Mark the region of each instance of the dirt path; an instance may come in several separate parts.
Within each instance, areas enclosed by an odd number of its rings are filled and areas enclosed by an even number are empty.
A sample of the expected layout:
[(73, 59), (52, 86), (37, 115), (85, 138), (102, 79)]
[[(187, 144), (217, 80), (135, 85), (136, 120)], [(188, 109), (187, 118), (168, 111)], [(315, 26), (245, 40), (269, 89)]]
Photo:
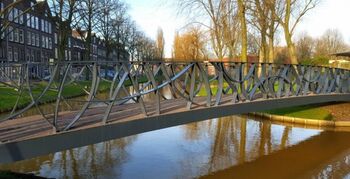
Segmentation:
[(333, 118), (333, 120), (338, 121), (350, 121), (350, 103), (334, 103), (336, 104), (331, 104), (319, 107), (328, 111), (332, 114)]

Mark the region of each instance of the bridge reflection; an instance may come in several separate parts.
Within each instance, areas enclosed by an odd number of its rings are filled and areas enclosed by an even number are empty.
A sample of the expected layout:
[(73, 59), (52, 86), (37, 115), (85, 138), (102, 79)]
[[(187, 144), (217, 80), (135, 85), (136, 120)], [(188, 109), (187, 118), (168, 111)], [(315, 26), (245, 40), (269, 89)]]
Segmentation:
[[(84, 177), (119, 177), (123, 178), (142, 177), (154, 178), (158, 176), (188, 178), (202, 176), (211, 177), (239, 177), (265, 176), (269, 178), (288, 178), (318, 176), (333, 176), (346, 175), (350, 170), (347, 165), (349, 157), (350, 144), (346, 142), (350, 136), (350, 133), (303, 129), (277, 125), (268, 121), (251, 120), (246, 116), (233, 116), (210, 120), (138, 135), (64, 151), (24, 161), (6, 165), (1, 165), (0, 169), (9, 169), (24, 172), (33, 172), (45, 176), (63, 178)], [(152, 165), (148, 165), (148, 159), (160, 157), (162, 160), (153, 159)], [(156, 156), (157, 152), (153, 148), (163, 154)], [(139, 172), (131, 172), (137, 169), (142, 168)], [(141, 146), (147, 146), (142, 149), (135, 149)], [(176, 163), (170, 162), (176, 157)], [(163, 168), (171, 168), (174, 170), (167, 170)], [(169, 148), (169, 151), (160, 152)], [(173, 138), (177, 141), (168, 140)]]

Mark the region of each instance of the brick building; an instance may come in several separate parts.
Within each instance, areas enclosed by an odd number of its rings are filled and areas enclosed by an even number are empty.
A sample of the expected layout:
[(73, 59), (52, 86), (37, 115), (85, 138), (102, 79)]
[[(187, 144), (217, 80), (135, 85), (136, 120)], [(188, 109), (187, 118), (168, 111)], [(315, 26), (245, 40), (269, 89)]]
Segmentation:
[[(22, 1), (6, 12), (0, 17), (0, 21), (1, 25), (5, 24), (9, 24), (4, 33), (0, 35), (0, 63), (38, 62), (47, 62), (51, 59), (58, 59), (58, 52), (57, 45), (58, 41), (56, 25), (54, 19), (51, 15), (50, 9), (47, 3), (37, 3), (36, 0), (25, 0), (27, 1)], [(72, 30), (72, 34), (68, 42), (64, 60), (69, 61), (81, 61), (85, 60), (86, 47), (85, 47), (84, 38), (78, 36), (76, 31)], [(99, 60), (103, 61), (108, 60), (114, 60), (118, 57), (114, 54), (120, 54), (120, 60), (129, 60), (129, 55), (124, 48), (118, 52), (116, 52), (118, 48), (115, 49), (107, 59), (106, 54), (106, 49), (102, 40), (95, 35), (91, 44), (91, 53), (90, 55), (92, 60)], [(1, 13), (10, 4), (14, 2), (14, 0), (1, 0), (0, 3)], [(42, 74), (46, 70), (37, 68), (31, 69), (31, 73), (36, 74)]]

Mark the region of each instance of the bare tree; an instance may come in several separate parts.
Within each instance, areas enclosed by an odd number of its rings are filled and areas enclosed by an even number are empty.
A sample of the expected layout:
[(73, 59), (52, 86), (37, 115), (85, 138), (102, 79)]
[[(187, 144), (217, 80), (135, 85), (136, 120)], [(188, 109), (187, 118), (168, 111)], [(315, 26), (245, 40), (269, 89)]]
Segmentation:
[(247, 5), (246, 0), (237, 0), (238, 6), (238, 16), (240, 21), (241, 31), (241, 61), (243, 62), (247, 62), (248, 41), (248, 31), (246, 19), (246, 11)]
[(276, 18), (281, 25), (282, 26), (290, 57), (291, 63), (296, 64), (298, 63), (297, 55), (295, 47), (295, 45), (292, 39), (295, 32), (295, 30), (297, 26), (301, 21), (304, 16), (311, 10), (316, 7), (320, 0), (277, 0), (276, 4), (274, 11), (273, 11)]
[(184, 33), (180, 34), (177, 32), (175, 35), (173, 46), (173, 59), (178, 60), (203, 60), (207, 58), (206, 41), (202, 31), (201, 31), (199, 27), (191, 27), (187, 29)]
[(226, 3), (225, 7), (223, 9), (224, 12), (222, 13), (221, 22), (223, 30), (223, 39), (226, 46), (228, 50), (228, 57), (231, 59), (236, 56), (237, 52), (237, 48), (239, 44), (240, 30), (240, 24), (238, 16), (236, 4), (231, 1), (227, 0)]
[(55, 19), (57, 25), (58, 41), (58, 59), (59, 61), (64, 59), (65, 57), (65, 51), (67, 47), (68, 43), (68, 39), (71, 34), (71, 30), (74, 13), (76, 12), (77, 1), (75, 0), (47, 0), (47, 1), (50, 6), (51, 11)]
[(315, 44), (315, 40), (305, 32), (303, 34), (302, 32), (296, 41), (297, 56), (300, 61), (311, 59), (313, 57), (313, 53)]
[(315, 55), (320, 56), (327, 56), (336, 53), (344, 51), (348, 49), (350, 47), (345, 43), (344, 38), (340, 31), (336, 29), (329, 29), (316, 41), (315, 54)]
[(99, 0), (79, 0), (77, 4), (76, 23), (76, 27), (78, 27), (80, 35), (84, 40), (86, 50), (85, 55), (85, 60), (90, 61), (92, 60), (91, 57), (93, 50), (92, 46), (93, 38), (96, 37), (96, 34), (93, 34), (94, 30), (97, 29), (98, 21), (99, 20), (98, 16), (102, 14), (101, 11), (102, 10), (100, 5)]
[(252, 13), (251, 18), (251, 24), (259, 31), (260, 37), (259, 42), (260, 48), (259, 61), (262, 62), (273, 62), (274, 56), (274, 46), (275, 34), (279, 25), (273, 13), (273, 11), (275, 8), (276, 4), (276, 0), (256, 0), (252, 1), (249, 7)]
[(96, 16), (98, 17), (97, 27), (97, 31), (104, 41), (104, 42), (106, 49), (106, 54), (107, 58), (109, 58), (113, 50), (116, 46), (116, 38), (115, 40), (116, 30), (115, 25), (116, 19), (119, 19), (120, 14), (125, 14), (127, 9), (125, 4), (119, 0), (100, 0), (98, 3), (101, 8), (100, 11), (100, 15)]
[(226, 33), (222, 27), (222, 17), (226, 17), (227, 9), (227, 5), (229, 0), (178, 0), (178, 6), (180, 13), (184, 12), (192, 15), (202, 17), (207, 17), (211, 21), (207, 24), (197, 21), (194, 16), (192, 23), (197, 23), (207, 28), (209, 32), (211, 39), (211, 45), (214, 52), (218, 59), (221, 60), (225, 57), (226, 53), (226, 46), (224, 38)]
[(165, 43), (163, 31), (161, 28), (158, 28), (157, 35), (156, 43), (157, 51), (157, 58), (159, 59), (163, 59), (164, 57), (164, 49)]

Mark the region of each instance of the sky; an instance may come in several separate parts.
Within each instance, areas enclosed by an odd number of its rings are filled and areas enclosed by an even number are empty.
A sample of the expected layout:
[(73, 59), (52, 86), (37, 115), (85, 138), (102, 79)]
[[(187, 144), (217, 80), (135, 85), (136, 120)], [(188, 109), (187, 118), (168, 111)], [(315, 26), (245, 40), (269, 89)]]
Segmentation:
[[(174, 35), (176, 31), (184, 27), (187, 22), (185, 17), (177, 14), (177, 10), (173, 0), (128, 0), (127, 3), (130, 9), (130, 14), (133, 20), (135, 20), (141, 30), (145, 32), (147, 36), (154, 39), (156, 38), (157, 30), (159, 27), (163, 29), (165, 41), (165, 57), (171, 57), (171, 52)], [(350, 0), (322, 0), (321, 4), (307, 14), (303, 20), (298, 26), (296, 30), (296, 36), (302, 32), (306, 32), (313, 37), (319, 37), (328, 29), (338, 29), (343, 35), (346, 42), (350, 44)]]

